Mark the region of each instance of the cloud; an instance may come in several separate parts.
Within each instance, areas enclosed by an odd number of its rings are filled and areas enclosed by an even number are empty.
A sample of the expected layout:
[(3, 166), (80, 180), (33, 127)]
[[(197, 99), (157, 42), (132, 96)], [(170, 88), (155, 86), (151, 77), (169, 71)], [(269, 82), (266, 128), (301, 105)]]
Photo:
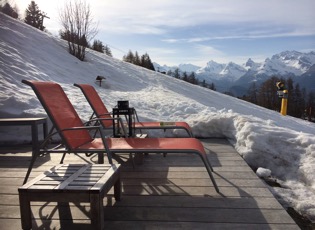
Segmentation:
[(201, 54), (203, 55), (210, 56), (224, 56), (224, 53), (221, 51), (211, 46), (201, 45), (195, 45), (196, 50)]
[(293, 28), (261, 26), (236, 29), (232, 26), (227, 26), (219, 28), (209, 26), (211, 27), (207, 29), (211, 32), (207, 32), (206, 26), (203, 30), (205, 32), (201, 32), (190, 35), (189, 33), (185, 34), (184, 33), (178, 34), (173, 33), (174, 38), (162, 39), (163, 42), (170, 43), (203, 43), (211, 41), (226, 40), (249, 40), (275, 38), (297, 37), (304, 36), (315, 36), (315, 27), (310, 29), (300, 28)]
[[(288, 28), (292, 31), (300, 30), (309, 33), (314, 34), (315, 20), (313, 9), (315, 9), (315, 0), (267, 0), (263, 1), (233, 0), (224, 0), (216, 1), (200, 0), (196, 1), (184, 0), (163, 0), (147, 2), (147, 0), (108, 0), (104, 1), (94, 0), (90, 0), (86, 2), (91, 6), (91, 10), (95, 20), (98, 21), (102, 28), (112, 33), (123, 34), (131, 33), (136, 34), (164, 34), (182, 28), (188, 28), (193, 30), (197, 27), (206, 25), (210, 28), (214, 26), (227, 26), (242, 27), (244, 30), (263, 25), (271, 28), (279, 28), (283, 27)], [(43, 0), (36, 1), (41, 10), (45, 11), (50, 16), (52, 21), (58, 22), (58, 10), (63, 7), (66, 0), (49, 1)], [(27, 3), (23, 0), (14, 0), (20, 6), (22, 11), (27, 8)]]
[[(315, 23), (313, 11), (315, 7), (315, 1), (311, 0), (302, 0), (298, 1), (292, 0), (281, 0), (275, 1), (271, 0), (267, 0), (263, 2), (243, 0), (231, 0), (209, 1), (204, 0), (196, 1), (191, 1), (175, 0), (169, 1), (163, 0), (150, 2), (150, 4), (143, 0), (128, 1), (120, 0), (112, 0), (102, 3), (97, 3), (91, 0), (91, 4), (97, 5), (97, 16), (101, 18), (100, 20), (108, 24), (124, 26), (130, 28), (129, 33), (137, 33), (140, 31), (151, 31), (147, 29), (141, 30), (140, 27), (153, 27), (155, 32), (163, 33), (167, 29), (171, 30), (175, 28), (192, 27), (203, 25), (237, 25), (241, 24), (242, 27), (252, 27), (255, 25), (263, 25), (277, 28), (282, 26), (296, 28), (315, 28)], [(137, 27), (138, 29), (130, 30)]]
[(229, 53), (227, 53), (222, 50), (215, 48), (211, 46), (203, 45), (195, 45), (196, 54), (192, 62), (190, 62), (200, 66), (205, 66), (205, 60), (210, 61), (208, 60), (212, 60), (219, 63), (227, 63), (233, 60), (233, 62), (241, 65), (242, 64), (246, 63), (246, 61), (250, 58), (256, 62), (261, 62), (266, 59), (266, 56), (262, 55), (253, 55), (249, 57), (248, 55), (232, 55)]
[(153, 27), (149, 25), (143, 24), (138, 24), (134, 23), (127, 26), (123, 23), (118, 23), (107, 25), (102, 24), (104, 23), (99, 23), (99, 27), (98, 27), (100, 31), (104, 31), (105, 33), (109, 33), (121, 35), (125, 36), (127, 34), (146, 34), (155, 35), (164, 34), (167, 32), (163, 29), (158, 27)]

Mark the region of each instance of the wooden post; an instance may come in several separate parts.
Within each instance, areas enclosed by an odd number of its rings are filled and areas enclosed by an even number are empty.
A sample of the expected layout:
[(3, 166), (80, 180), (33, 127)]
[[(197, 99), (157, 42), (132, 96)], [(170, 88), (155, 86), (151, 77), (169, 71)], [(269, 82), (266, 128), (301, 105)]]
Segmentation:
[(96, 81), (99, 81), (99, 85), (101, 88), (102, 80), (107, 79), (103, 76), (97, 76), (96, 79)]

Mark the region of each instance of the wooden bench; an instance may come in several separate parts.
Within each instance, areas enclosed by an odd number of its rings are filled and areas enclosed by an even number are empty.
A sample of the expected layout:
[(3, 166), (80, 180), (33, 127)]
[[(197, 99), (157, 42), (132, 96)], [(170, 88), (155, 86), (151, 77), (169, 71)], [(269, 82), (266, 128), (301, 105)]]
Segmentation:
[(31, 205), (31, 201), (62, 202), (89, 202), (91, 211), (91, 224), (93, 225), (93, 229), (98, 229), (100, 230), (104, 228), (103, 198), (114, 185), (114, 196), (116, 200), (120, 200), (121, 193), (120, 172), (120, 164), (113, 165), (105, 164), (61, 164), (45, 172), (21, 187), (18, 188), (19, 194), (21, 219), (22, 229), (32, 229)]

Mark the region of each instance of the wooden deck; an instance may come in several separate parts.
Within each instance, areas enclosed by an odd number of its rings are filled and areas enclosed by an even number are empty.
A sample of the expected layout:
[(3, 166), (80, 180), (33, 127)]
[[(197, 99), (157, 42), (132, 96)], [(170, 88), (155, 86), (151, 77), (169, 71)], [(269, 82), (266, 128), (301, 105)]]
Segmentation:
[[(217, 194), (199, 157), (186, 154), (168, 154), (166, 158), (159, 154), (152, 154), (145, 156), (143, 165), (137, 165), (134, 170), (129, 160), (122, 167), (122, 200), (115, 203), (112, 190), (108, 198), (104, 198), (105, 220), (106, 229), (223, 229), (300, 229), (273, 196), (263, 182), (255, 174), (227, 141), (223, 139), (206, 139), (202, 140), (215, 171), (214, 175), (220, 190), (221, 194)], [(17, 188), (22, 184), (31, 155), (31, 147), (23, 147), (5, 148), (1, 147), (0, 155), (0, 229), (12, 230), (21, 229), (18, 193)], [(91, 229), (89, 225), (89, 205), (85, 203), (67, 205), (62, 203), (52, 203), (34, 202), (32, 208), (34, 229)], [(59, 163), (60, 155), (52, 154), (38, 159), (32, 173), (31, 178)], [(83, 155), (77, 156), (73, 154), (66, 156), (65, 163), (79, 163), (90, 160)], [(92, 157), (91, 161), (95, 162), (97, 157)]]

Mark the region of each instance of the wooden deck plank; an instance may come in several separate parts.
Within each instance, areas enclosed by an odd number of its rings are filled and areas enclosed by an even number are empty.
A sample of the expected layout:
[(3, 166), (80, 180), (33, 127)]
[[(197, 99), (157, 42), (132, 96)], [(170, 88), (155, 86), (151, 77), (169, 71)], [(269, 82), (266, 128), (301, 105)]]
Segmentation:
[(228, 223), (214, 223), (192, 222), (168, 222), (146, 221), (125, 221), (113, 222), (105, 221), (105, 226), (112, 230), (123, 229), (135, 230), (140, 229), (178, 229), (182, 230), (201, 229), (221, 230), (224, 229), (231, 229), (235, 230), (236, 229), (241, 230), (248, 229), (263, 230), (270, 229), (285, 230), (289, 230), (296, 229), (296, 225), (284, 224), (250, 224)]
[[(130, 230), (147, 229), (153, 230), (162, 229), (176, 229), (180, 230), (203, 229), (219, 230), (226, 229), (237, 229), (241, 230), (246, 229), (265, 230), (267, 229), (288, 230), (295, 230), (297, 229), (295, 224), (257, 224), (223, 223), (213, 223), (191, 222), (171, 222), (149, 221), (105, 221), (105, 225), (107, 229), (116, 230), (126, 229)], [(74, 224), (72, 220), (42, 220), (34, 219), (33, 222), (34, 229), (64, 229), (87, 230), (94, 230), (90, 225), (89, 220), (80, 220), (80, 222), (75, 222)], [(20, 224), (14, 219), (0, 219), (0, 225), (5, 229), (20, 229)]]
[[(294, 224), (294, 221), (284, 212), (280, 209), (243, 209), (218, 208), (196, 207), (185, 208), (181, 207), (158, 207), (154, 206), (146, 207), (134, 207), (116, 206), (114, 207), (104, 207), (105, 220), (118, 221), (138, 221), (142, 220), (147, 221), (163, 221), (197, 222), (220, 223), (228, 222), (229, 223), (242, 223), (261, 224), (265, 223), (282, 224)], [(61, 214), (66, 219), (71, 218), (81, 220), (90, 220), (89, 211), (89, 205), (71, 206), (72, 211), (70, 216), (67, 212), (68, 206), (46, 206), (45, 204), (42, 206), (32, 206), (33, 217), (37, 219), (44, 217), (49, 217), (49, 219), (60, 219)], [(19, 218), (19, 206), (9, 206), (6, 208), (0, 208), (0, 214), (1, 218), (14, 219)]]
[[(201, 139), (215, 172), (213, 174), (221, 193), (217, 194), (199, 157), (186, 154), (167, 154), (166, 158), (159, 154), (150, 154), (144, 157), (144, 165), (136, 165), (135, 170), (129, 160), (122, 166), (122, 201), (116, 202), (113, 197), (113, 190), (109, 192), (108, 199), (104, 198), (105, 226), (109, 229), (259, 229), (300, 229), (273, 196), (263, 181), (260, 180), (241, 157), (225, 139)], [(31, 151), (29, 147), (22, 146), (21, 148), (0, 148), (0, 225), (5, 229), (20, 229), (20, 219), (18, 195), (17, 188), (22, 184), (30, 159)], [(89, 217), (90, 205), (85, 203), (77, 204), (70, 204), (71, 215), (69, 211), (69, 207), (52, 202), (48, 203), (34, 202), (32, 208), (34, 229), (91, 229)], [(36, 177), (44, 171), (58, 164), (61, 157), (61, 154), (52, 154), (38, 158), (29, 179)], [(78, 156), (71, 154), (66, 156), (65, 163), (97, 163), (97, 157), (87, 158), (82, 154)]]
[[(197, 208), (197, 207), (218, 208), (229, 208), (233, 209), (238, 208), (253, 209), (257, 208), (266, 209), (276, 209), (280, 210), (284, 208), (272, 197), (237, 197), (225, 198), (221, 197), (216, 199), (207, 199), (203, 196), (144, 196), (140, 195), (130, 196), (125, 196), (123, 200), (119, 202), (117, 202), (112, 198), (113, 194), (108, 199), (104, 199), (104, 206), (112, 206), (114, 205), (118, 207), (122, 206), (133, 207), (179, 207), (177, 206), (188, 208), (192, 207)], [(16, 195), (1, 195), (0, 205), (19, 206), (19, 201), (16, 197)], [(41, 202), (34, 202), (33, 205), (36, 206), (41, 206), (45, 203)], [(50, 202), (45, 206), (56, 206), (56, 202)], [(172, 202), (169, 202), (171, 198)]]

